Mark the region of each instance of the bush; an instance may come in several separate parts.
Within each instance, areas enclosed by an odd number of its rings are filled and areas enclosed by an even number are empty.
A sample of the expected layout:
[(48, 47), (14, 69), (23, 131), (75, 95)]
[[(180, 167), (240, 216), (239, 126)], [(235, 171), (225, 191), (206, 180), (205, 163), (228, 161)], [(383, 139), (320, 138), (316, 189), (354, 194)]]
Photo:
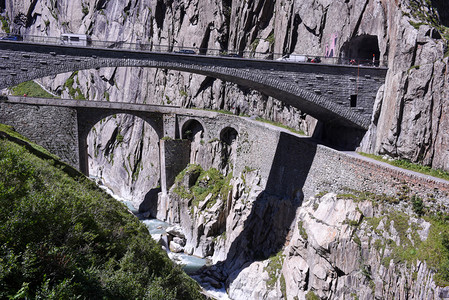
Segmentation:
[(101, 298), (112, 299), (163, 299), (161, 295), (168, 295), (168, 299), (194, 299), (203, 298), (196, 283), (171, 262), (167, 256), (151, 238), (146, 228), (132, 215), (127, 211), (126, 207), (106, 194), (85, 178), (72, 178), (49, 162), (33, 156), (24, 149), (11, 142), (0, 139), (0, 299), (11, 298), (31, 298), (54, 299), (82, 298), (93, 299)]

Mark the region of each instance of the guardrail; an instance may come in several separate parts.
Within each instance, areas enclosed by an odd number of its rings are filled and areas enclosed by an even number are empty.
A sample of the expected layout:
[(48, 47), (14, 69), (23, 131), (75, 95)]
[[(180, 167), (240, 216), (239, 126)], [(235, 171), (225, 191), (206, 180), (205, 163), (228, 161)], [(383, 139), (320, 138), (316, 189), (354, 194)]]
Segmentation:
[(111, 49), (132, 50), (149, 52), (170, 53), (176, 53), (190, 55), (197, 54), (211, 56), (216, 56), (236, 58), (256, 59), (267, 60), (275, 60), (287, 62), (302, 62), (332, 64), (368, 66), (375, 67), (386, 67), (386, 62), (382, 62), (374, 59), (352, 58), (329, 57), (316, 55), (304, 54), (289, 54), (269, 52), (246, 51), (241, 51), (230, 49), (216, 49), (204, 48), (186, 47), (170, 45), (156, 45), (152, 43), (145, 43), (141, 42), (131, 43), (123, 41), (106, 41), (92, 40), (87, 36), (86, 42), (70, 42), (64, 41), (59, 37), (38, 36), (28, 35), (3, 35), (0, 40), (7, 40), (17, 42), (27, 42), (43, 44), (72, 46)]

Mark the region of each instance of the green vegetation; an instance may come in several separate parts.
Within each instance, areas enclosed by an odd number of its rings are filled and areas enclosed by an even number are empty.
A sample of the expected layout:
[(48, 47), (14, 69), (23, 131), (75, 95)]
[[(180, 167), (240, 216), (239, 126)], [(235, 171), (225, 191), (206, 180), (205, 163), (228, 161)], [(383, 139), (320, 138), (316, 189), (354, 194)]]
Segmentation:
[(449, 172), (443, 170), (437, 169), (432, 169), (431, 167), (413, 163), (407, 160), (390, 160), (382, 158), (381, 156), (360, 152), (359, 154), (369, 158), (388, 163), (394, 166), (406, 169), (428, 175), (444, 179), (449, 181)]
[(410, 0), (409, 6), (411, 13), (402, 13), (410, 17), (412, 16), (420, 21), (416, 22), (409, 20), (410, 25), (417, 29), (422, 25), (428, 25), (436, 29), (446, 41), (446, 50), (445, 57), (449, 56), (449, 28), (441, 24), (439, 19), (439, 15), (433, 4), (431, 0)]
[(275, 39), (274, 32), (271, 32), (269, 36), (268, 36), (266, 40), (269, 42), (270, 46), (274, 45), (275, 41)]
[[(341, 194), (339, 197), (356, 201), (361, 200), (365, 201), (367, 200), (372, 201), (374, 206), (384, 205), (385, 206), (380, 215), (372, 217), (364, 217), (363, 220), (373, 232), (380, 236), (384, 235), (382, 230), (378, 229), (379, 224), (383, 222), (385, 230), (389, 232), (391, 227), (394, 227), (395, 235), (399, 240), (397, 242), (391, 239), (375, 239), (372, 244), (374, 249), (379, 252), (382, 258), (382, 264), (387, 268), (391, 260), (397, 264), (404, 264), (410, 266), (418, 261), (425, 261), (430, 269), (435, 270), (435, 283), (440, 286), (445, 286), (449, 285), (449, 215), (425, 207), (422, 199), (416, 195), (410, 195), (410, 189), (404, 184), (401, 190), (396, 197), (392, 197), (384, 195), (377, 195), (370, 193), (353, 191), (353, 194)], [(430, 228), (428, 236), (426, 240), (422, 241), (418, 232), (423, 228), (416, 221), (403, 211), (393, 207), (396, 203), (404, 203), (408, 204), (417, 216), (430, 223)], [(355, 232), (353, 238), (354, 242), (361, 246), (361, 241)], [(391, 253), (388, 257), (384, 256), (385, 248), (391, 249)]]
[[(71, 98), (79, 100), (86, 100), (86, 98), (82, 92), (80, 88), (80, 85), (78, 79), (78, 71), (76, 71), (72, 73), (72, 74), (66, 81), (64, 84), (64, 87), (68, 89), (69, 94)], [(75, 89), (73, 86), (75, 83), (75, 76), (76, 78), (76, 82), (77, 86)]]
[(43, 98), (56, 98), (56, 97), (46, 91), (38, 84), (33, 81), (28, 81), (18, 84), (18, 85), (11, 88), (11, 91), (12, 95), (17, 96), (22, 96), (25, 94), (30, 97)]
[[(282, 250), (275, 255), (270, 257), (269, 260), (267, 267), (263, 269), (268, 273), (269, 277), (268, 281), (266, 283), (268, 288), (274, 288), (275, 285), (278, 278), (280, 274), (280, 271), (282, 267), (285, 256), (282, 254)], [(285, 278), (284, 280), (284, 285), (285, 283)]]
[(320, 297), (316, 295), (313, 291), (309, 290), (308, 293), (307, 293), (305, 298), (307, 299), (305, 300), (320, 300)]
[(116, 137), (116, 140), (118, 143), (122, 143), (124, 139), (124, 136), (120, 133), (118, 133)]
[[(192, 212), (194, 206), (198, 206), (200, 202), (204, 201), (207, 196), (211, 194), (210, 198), (206, 205), (207, 208), (211, 208), (216, 202), (218, 197), (225, 199), (231, 190), (232, 188), (230, 181), (232, 177), (232, 172), (225, 177), (216, 169), (212, 168), (206, 171), (202, 169), (200, 165), (194, 165), (190, 164), (187, 168), (182, 171), (176, 178), (174, 192), (183, 198), (188, 199), (192, 199)], [(189, 183), (190, 187), (186, 187), (182, 183), (185, 177), (189, 177)]]
[(3, 138), (0, 143), (0, 299), (203, 299), (196, 283), (171, 262), (167, 256), (151, 238), (146, 228), (121, 204), (96, 187), (94, 183), (81, 176), (70, 176), (59, 168), (54, 167), (54, 160), (44, 160), (32, 154), (23, 147)]
[(89, 7), (88, 6), (83, 4), (82, 6), (82, 10), (83, 16), (84, 18), (87, 14), (88, 16), (89, 11)]
[(188, 97), (188, 96), (187, 92), (183, 89), (182, 89), (179, 91), (181, 96), (184, 97)]
[(8, 34), (9, 33), (10, 33), (9, 19), (7, 17), (1, 16), (0, 15), (0, 20), (2, 24), (2, 27), (1, 27), (4, 32)]
[(104, 91), (104, 92), (103, 96), (105, 100), (109, 102), (110, 100), (110, 95), (108, 91)]
[(287, 126), (278, 122), (276, 122), (268, 120), (258, 117), (257, 116), (256, 120), (263, 122), (280, 127), (281, 127), (290, 131), (297, 134), (304, 135), (306, 134), (301, 130), (297, 130)]
[(303, 225), (303, 221), (299, 221), (298, 224), (298, 228), (300, 235), (303, 239), (305, 241), (309, 240), (308, 239), (308, 235)]

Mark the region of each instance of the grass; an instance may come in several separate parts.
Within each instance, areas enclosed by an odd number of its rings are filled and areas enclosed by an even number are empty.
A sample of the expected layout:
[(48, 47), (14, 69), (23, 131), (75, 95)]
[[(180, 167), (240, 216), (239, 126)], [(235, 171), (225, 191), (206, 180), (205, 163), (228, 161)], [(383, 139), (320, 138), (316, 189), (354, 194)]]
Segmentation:
[(22, 146), (2, 138), (0, 144), (0, 299), (181, 299), (203, 299), (197, 284), (170, 261), (166, 254), (151, 238), (146, 227), (130, 214), (124, 205), (115, 200), (100, 189), (92, 182), (84, 177), (72, 177), (54, 165), (53, 161), (37, 157)]
[[(175, 178), (175, 187), (173, 191), (181, 197), (185, 199), (192, 199), (191, 206), (191, 212), (193, 212), (193, 207), (198, 207), (199, 203), (205, 200), (208, 195), (212, 195), (211, 196), (206, 205), (207, 208), (212, 208), (219, 198), (226, 199), (229, 193), (232, 189), (232, 185), (229, 184), (232, 177), (232, 172), (225, 177), (216, 169), (212, 168), (206, 171), (201, 168), (201, 166), (191, 164)], [(189, 183), (190, 187), (184, 185), (185, 179), (187, 177), (189, 181), (195, 181)]]
[[(415, 195), (411, 195), (408, 187), (405, 184), (401, 193), (394, 197), (363, 192), (351, 191), (346, 194), (339, 195), (340, 198), (347, 199), (357, 202), (361, 200), (366, 201), (371, 201), (374, 207), (381, 205), (384, 207), (379, 213), (372, 217), (364, 217), (362, 223), (368, 226), (360, 226), (357, 228), (367, 228), (378, 236), (372, 244), (372, 248), (376, 250), (380, 255), (382, 263), (385, 267), (389, 266), (391, 259), (396, 264), (404, 265), (409, 267), (419, 261), (424, 261), (430, 269), (435, 272), (435, 283), (439, 286), (449, 286), (449, 214), (424, 206), (423, 200)], [(430, 225), (429, 233), (426, 240), (422, 241), (418, 232), (422, 229), (420, 219), (427, 221)], [(395, 235), (398, 239), (396, 242), (391, 239), (382, 237), (386, 230), (391, 235), (390, 228), (394, 227)], [(400, 202), (407, 203), (415, 214), (406, 213), (403, 208), (394, 207)], [(354, 242), (361, 246), (361, 242), (357, 234), (365, 234), (368, 232), (358, 231), (353, 236)], [(391, 250), (391, 254), (387, 257), (384, 257), (385, 249)], [(381, 222), (384, 224), (383, 229), (377, 229)]]
[[(278, 278), (280, 274), (280, 271), (282, 267), (285, 256), (282, 254), (282, 250), (275, 255), (270, 257), (269, 260), (268, 265), (264, 269), (268, 274), (269, 278), (267, 282), (266, 283), (268, 288), (274, 288), (275, 285)], [(285, 279), (284, 282), (285, 284)]]
[(369, 154), (360, 152), (361, 155), (370, 158), (387, 163), (394, 166), (413, 171), (423, 174), (447, 180), (449, 180), (449, 172), (443, 170), (437, 169), (432, 169), (431, 167), (418, 164), (410, 162), (411, 161), (400, 159), (402, 160), (389, 160), (385, 159), (378, 155)]
[(257, 116), (256, 120), (262, 122), (270, 124), (276, 126), (281, 127), (290, 131), (297, 134), (304, 135), (305, 135), (304, 131), (301, 130), (297, 130), (287, 126), (278, 122), (276, 122), (268, 120), (258, 117)]
[[(68, 89), (69, 96), (73, 99), (82, 100), (86, 100), (85, 96), (82, 92), (80, 88), (80, 84), (78, 80), (78, 71), (76, 71), (72, 73), (72, 74), (66, 81), (63, 86)], [(75, 89), (74, 85), (76, 82), (77, 87)]]
[(0, 20), (2, 24), (2, 29), (6, 34), (10, 33), (9, 19), (6, 17), (0, 16)]
[(22, 96), (25, 94), (30, 97), (43, 98), (56, 98), (55, 96), (51, 94), (46, 91), (38, 84), (33, 81), (29, 81), (18, 84), (18, 85), (11, 88), (10, 87), (12, 95), (17, 96)]
[[(373, 217), (365, 217), (362, 222), (366, 224), (370, 230), (380, 237), (375, 240), (372, 246), (380, 254), (382, 263), (387, 268), (391, 260), (398, 264), (409, 266), (419, 261), (425, 261), (430, 269), (434, 270), (435, 274), (435, 281), (438, 286), (445, 286), (449, 285), (449, 216), (441, 212), (436, 213), (430, 210), (425, 209), (421, 199), (415, 196), (406, 198), (411, 208), (417, 214), (413, 218), (408, 214), (403, 211), (394, 208), (395, 204), (401, 201), (397, 199), (396, 201), (387, 198), (383, 195), (377, 195), (369, 193), (354, 192), (355, 195), (348, 197), (349, 193), (340, 195), (343, 198), (358, 201), (359, 197), (365, 201), (370, 199), (375, 207), (381, 203), (387, 205), (388, 209), (384, 209), (380, 214)], [(430, 228), (428, 236), (426, 240), (422, 241), (418, 233), (421, 228), (418, 219), (421, 218), (430, 223)], [(391, 227), (393, 227), (398, 238), (398, 243), (391, 239), (382, 238), (384, 233), (378, 227), (382, 221), (384, 225), (384, 230), (389, 232)], [(353, 239), (356, 244), (361, 245), (360, 237), (354, 232)], [(386, 248), (391, 249), (391, 255), (387, 257), (383, 257)], [(365, 228), (365, 226), (361, 226), (358, 228)]]

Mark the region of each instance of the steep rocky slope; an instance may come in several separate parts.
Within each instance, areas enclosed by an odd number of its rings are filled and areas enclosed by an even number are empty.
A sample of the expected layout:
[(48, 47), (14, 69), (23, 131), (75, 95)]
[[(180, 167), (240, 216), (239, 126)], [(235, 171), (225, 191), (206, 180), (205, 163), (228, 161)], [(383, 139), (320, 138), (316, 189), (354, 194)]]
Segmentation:
[[(80, 2), (65, 0), (18, 1), (6, 0), (6, 8), (10, 21), (22, 13), (22, 25), (15, 28), (25, 34), (57, 36), (62, 32), (89, 33), (93, 39), (151, 43), (155, 45), (223, 49), (231, 52), (254, 51), (262, 53), (298, 53), (348, 58), (354, 56), (371, 59), (372, 55), (389, 69), (386, 82), (378, 94), (372, 124), (360, 147), (362, 151), (405, 158), (448, 170), (448, 113), (447, 44), (444, 29), (434, 21), (440, 13), (442, 24), (448, 26), (444, 1), (388, 0), (313, 0), (207, 1), (93, 0)], [(249, 297), (270, 299), (304, 297), (308, 292), (324, 297), (340, 297), (418, 299), (444, 295), (446, 290), (436, 287), (431, 266), (423, 262), (412, 264), (403, 259), (394, 260), (395, 245), (426, 243), (428, 224), (410, 211), (398, 220), (417, 230), (402, 239), (396, 224), (385, 212), (391, 206), (368, 201), (357, 201), (331, 195), (306, 201), (299, 209), (295, 200), (265, 194), (257, 170), (249, 170), (248, 174), (237, 174), (228, 183), (232, 191), (215, 199), (202, 198), (197, 204), (204, 212), (193, 209), (189, 215), (179, 213), (191, 210), (189, 200), (172, 191), (170, 209), (156, 212), (160, 217), (194, 229), (186, 234), (187, 240), (185, 251), (208, 256), (215, 262), (226, 260), (225, 265), (210, 271), (212, 277), (226, 281), (231, 296), (235, 299)], [(89, 70), (42, 79), (43, 83), (61, 95), (108, 101), (166, 104), (229, 110), (239, 114), (256, 115), (302, 129), (310, 135), (314, 134), (316, 121), (276, 100), (247, 89), (200, 75), (162, 70), (127, 68), (106, 68), (98, 70)], [(155, 132), (140, 120), (119, 115), (97, 125), (89, 137), (91, 173), (99, 175), (117, 192), (139, 204), (149, 190), (158, 186), (158, 141)], [(202, 151), (213, 156), (216, 144), (206, 144)], [(191, 163), (205, 164), (200, 156), (192, 156)], [(316, 229), (329, 233), (324, 239), (316, 234)], [(353, 251), (354, 257), (341, 257), (344, 251)], [(260, 229), (261, 220), (270, 225)], [(376, 219), (379, 223), (374, 225), (367, 221)], [(230, 169), (218, 169), (226, 175)], [(273, 253), (279, 253), (271, 259), (265, 259)], [(394, 259), (388, 262), (384, 259), (389, 255)], [(429, 2), (438, 10), (428, 7)]]
[[(445, 110), (447, 106), (446, 43), (442, 36), (445, 27), (437, 26), (439, 12), (442, 24), (447, 24), (444, 2), (432, 1), (433, 8), (425, 1), (412, 0), (392, 1), (332, 1), (318, 0), (294, 1), (290, 0), (232, 1), (143, 1), (93, 0), (80, 2), (43, 0), (39, 1), (6, 1), (6, 10), (10, 20), (23, 20), (14, 28), (26, 34), (57, 36), (62, 32), (89, 33), (93, 39), (133, 42), (146, 42), (156, 45), (218, 49), (233, 51), (256, 51), (262, 53), (301, 53), (316, 55), (369, 58), (373, 55), (389, 68), (386, 85), (380, 92), (372, 125), (361, 146), (361, 151), (391, 155), (427, 164), (437, 168), (448, 169), (446, 125), (448, 121)], [(84, 71), (72, 74), (76, 79), (71, 94), (99, 100), (171, 104), (229, 110), (239, 113), (259, 116), (281, 122), (310, 134), (314, 133), (315, 121), (278, 101), (264, 96), (257, 92), (203, 76), (164, 70), (118, 68)], [(105, 139), (111, 139), (111, 130), (117, 125), (107, 125), (93, 135), (99, 150), (97, 157), (113, 155), (122, 158), (136, 152), (135, 148), (121, 151), (120, 146), (105, 152)], [(54, 90), (65, 96), (69, 96), (69, 87), (64, 84), (71, 73), (43, 80)], [(119, 118), (117, 124), (128, 128), (127, 134), (139, 135), (143, 125), (134, 125)], [(105, 166), (104, 159), (91, 164)]]
[(396, 196), (379, 195), (347, 189), (346, 193), (321, 193), (307, 199), (284, 197), (268, 193), (266, 181), (258, 170), (247, 168), (238, 176), (223, 176), (216, 168), (205, 171), (198, 165), (190, 165), (177, 179), (168, 196), (158, 202), (157, 217), (179, 225), (177, 231), (172, 233), (175, 237), (168, 240), (170, 249), (176, 252), (180, 251), (209, 258), (213, 265), (203, 270), (198, 276), (201, 281), (216, 287), (225, 286), (231, 299), (308, 299), (314, 295), (324, 299), (440, 299), (449, 296), (447, 264), (449, 260), (449, 226), (443, 214), (435, 214), (436, 204), (425, 204), (422, 199), (411, 193), (406, 183)]

